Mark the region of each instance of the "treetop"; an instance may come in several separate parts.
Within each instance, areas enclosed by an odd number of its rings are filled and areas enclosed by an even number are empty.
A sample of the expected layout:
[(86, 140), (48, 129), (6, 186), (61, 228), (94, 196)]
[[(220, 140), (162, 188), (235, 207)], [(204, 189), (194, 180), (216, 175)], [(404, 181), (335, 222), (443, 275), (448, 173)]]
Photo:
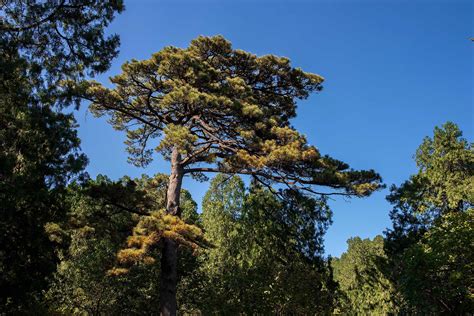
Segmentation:
[(364, 196), (381, 187), (381, 177), (373, 171), (352, 171), (347, 164), (320, 154), (317, 148), (307, 143), (306, 138), (291, 125), (290, 120), (296, 116), (297, 101), (308, 97), (311, 92), (320, 91), (324, 80), (321, 76), (292, 67), (289, 59), (272, 55), (258, 56), (242, 50), (233, 49), (231, 43), (221, 36), (206, 37), (201, 36), (191, 42), (189, 48), (166, 47), (147, 60), (126, 62), (122, 67), (122, 73), (110, 79), (115, 86), (111, 90), (95, 82), (89, 82), (87, 97), (92, 101), (91, 110), (96, 116), (109, 115), (111, 124), (117, 129), (127, 131), (127, 144), (131, 162), (142, 167), (151, 161), (153, 149), (149, 148), (151, 138), (159, 138), (161, 143), (154, 149), (170, 159), (172, 149), (178, 149), (182, 158), (180, 162), (187, 173), (215, 172), (249, 174), (266, 183), (279, 182), (295, 188), (303, 188), (311, 193), (310, 185), (320, 185), (345, 190), (342, 194)]

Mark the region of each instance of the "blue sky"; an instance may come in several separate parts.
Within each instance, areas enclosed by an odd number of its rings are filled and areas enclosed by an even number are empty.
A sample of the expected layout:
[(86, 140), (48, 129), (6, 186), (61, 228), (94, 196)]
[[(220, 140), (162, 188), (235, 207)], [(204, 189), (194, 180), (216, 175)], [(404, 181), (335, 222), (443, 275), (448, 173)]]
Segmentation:
[[(472, 141), (474, 120), (473, 113), (473, 68), (474, 44), (468, 39), (473, 36), (473, 4), (469, 1), (454, 0), (370, 1), (340, 0), (328, 1), (189, 1), (125, 0), (126, 11), (114, 21), (108, 30), (121, 36), (121, 52), (109, 71), (95, 79), (108, 85), (108, 77), (118, 74), (122, 63), (133, 58), (144, 59), (165, 46), (186, 47), (191, 40), (199, 35), (222, 35), (232, 42), (234, 47), (258, 54), (272, 54), (290, 57), (293, 65), (321, 75), (326, 79), (323, 91), (300, 103), (297, 117), (292, 123), (323, 153), (347, 162), (356, 169), (374, 169), (381, 174), (386, 184), (399, 184), (417, 170), (412, 156), (424, 137), (432, 134), (433, 127), (449, 120), (458, 124), (464, 132), (465, 137)], [(135, 176), (146, 173), (168, 172), (168, 165), (158, 156), (145, 170), (127, 164), (123, 134), (112, 129), (104, 119), (95, 119), (84, 107), (76, 114), (83, 150), (91, 160), (87, 171), (94, 177), (100, 173), (116, 179), (124, 175)], [(331, 202), (334, 212), (334, 223), (326, 235), (326, 253), (338, 257), (346, 248), (346, 240), (352, 236), (373, 237), (390, 225), (388, 214), (391, 206), (384, 200), (389, 190), (384, 190), (364, 199), (345, 200), (340, 197)], [(186, 179), (184, 185), (199, 204), (208, 184), (202, 184)]]

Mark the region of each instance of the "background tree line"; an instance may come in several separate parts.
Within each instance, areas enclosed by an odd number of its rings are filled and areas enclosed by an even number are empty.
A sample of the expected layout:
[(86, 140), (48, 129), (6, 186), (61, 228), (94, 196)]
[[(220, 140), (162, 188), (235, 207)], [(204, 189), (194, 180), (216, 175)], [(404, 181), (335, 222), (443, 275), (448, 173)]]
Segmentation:
[(390, 216), (394, 226), (383, 233), (384, 237), (378, 236), (373, 240), (355, 238), (348, 241), (349, 249), (340, 259), (334, 261), (335, 276), (345, 296), (342, 302), (343, 310), (354, 310), (362, 314), (372, 313), (388, 314), (452, 314), (459, 315), (470, 314), (474, 309), (473, 291), (474, 215), (473, 211), (474, 159), (472, 144), (462, 137), (462, 133), (456, 125), (448, 122), (441, 127), (435, 128), (433, 137), (426, 137), (416, 152), (415, 158), (419, 171), (398, 187), (392, 185), (390, 195), (386, 198), (393, 206)]
[[(348, 196), (366, 196), (381, 187), (381, 179), (374, 171), (353, 171), (348, 165), (327, 156), (320, 156), (287, 122), (294, 114), (294, 99), (305, 98), (311, 91), (320, 89), (321, 77), (290, 68), (288, 60), (271, 57), (259, 59), (245, 52), (234, 51), (222, 37), (196, 39), (187, 50), (168, 48), (146, 61), (128, 64), (114, 82), (118, 87), (114, 92), (85, 80), (107, 70), (118, 52), (119, 37), (104, 35), (104, 29), (124, 7), (122, 1), (7, 1), (3, 3), (0, 25), (0, 201), (1, 209), (0, 230), (1, 312), (5, 314), (163, 314), (163, 263), (167, 239), (177, 243), (175, 297), (181, 313), (259, 314), (465, 314), (473, 312), (473, 151), (455, 124), (449, 123), (435, 130), (433, 138), (426, 138), (415, 155), (419, 172), (402, 185), (390, 189), (392, 228), (373, 240), (350, 239), (348, 251), (338, 259), (324, 258), (323, 237), (332, 220), (326, 194), (313, 191), (312, 184), (326, 186)], [(129, 129), (129, 150), (134, 163), (146, 164), (150, 158), (146, 138), (160, 136), (152, 128), (157, 116), (177, 110), (174, 105), (185, 97), (187, 103), (199, 107), (204, 97), (207, 106), (200, 113), (205, 122), (188, 128), (179, 113), (159, 122), (166, 122), (161, 152), (167, 160), (178, 154), (192, 162), (216, 163), (215, 176), (203, 201), (201, 214), (189, 192), (177, 186), (177, 205), (168, 205), (170, 181), (168, 175), (111, 181), (103, 175), (91, 180), (84, 170), (88, 160), (80, 151), (73, 111), (83, 97), (91, 99), (98, 115), (111, 111), (115, 127), (125, 129), (132, 119), (146, 120), (141, 129)], [(126, 92), (144, 107), (137, 112), (119, 112), (128, 105), (111, 109), (110, 100), (136, 77), (147, 79)], [(155, 90), (172, 97), (160, 102), (164, 113), (148, 113), (140, 84), (155, 84)], [(217, 105), (245, 94), (228, 112), (217, 113)], [(241, 77), (217, 87), (220, 66), (224, 74)], [(173, 82), (159, 86), (150, 71), (174, 78)], [(241, 121), (233, 130), (218, 130), (228, 117)], [(190, 173), (201, 180), (208, 168), (194, 168)], [(277, 104), (280, 109), (264, 119), (263, 112)], [(246, 186), (238, 173), (252, 175), (252, 181)], [(208, 142), (197, 146), (196, 135)], [(176, 206), (176, 215), (166, 212)], [(238, 139), (239, 143), (229, 143), (227, 139)]]

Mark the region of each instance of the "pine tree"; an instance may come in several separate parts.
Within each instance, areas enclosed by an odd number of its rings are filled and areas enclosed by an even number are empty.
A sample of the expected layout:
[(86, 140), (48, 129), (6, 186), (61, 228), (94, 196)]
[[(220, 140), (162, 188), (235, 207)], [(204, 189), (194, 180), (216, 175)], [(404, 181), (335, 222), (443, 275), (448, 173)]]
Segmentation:
[[(167, 47), (153, 55), (150, 59), (141, 61), (133, 60), (123, 65), (121, 74), (110, 79), (115, 87), (110, 89), (91, 81), (86, 97), (92, 101), (91, 109), (97, 116), (108, 115), (114, 128), (127, 131), (127, 143), (131, 162), (143, 166), (152, 160), (151, 138), (161, 138), (156, 150), (170, 162), (171, 168), (167, 197), (167, 213), (179, 217), (181, 213), (179, 195), (184, 175), (201, 177), (208, 172), (251, 175), (257, 182), (269, 187), (273, 183), (281, 183), (293, 189), (319, 194), (316, 185), (334, 190), (331, 194), (341, 194), (349, 196), (366, 196), (380, 187), (381, 177), (373, 171), (354, 171), (345, 163), (320, 154), (317, 148), (308, 144), (305, 137), (290, 125), (290, 119), (296, 116), (296, 100), (307, 98), (311, 92), (322, 90), (323, 77), (292, 67), (288, 59), (271, 55), (259, 57), (245, 51), (233, 49), (230, 43), (221, 36), (209, 37), (199, 37), (191, 42), (188, 48)], [(162, 253), (162, 268), (160, 305), (162, 315), (175, 315), (177, 307), (176, 298), (177, 268), (177, 242), (167, 238)]]

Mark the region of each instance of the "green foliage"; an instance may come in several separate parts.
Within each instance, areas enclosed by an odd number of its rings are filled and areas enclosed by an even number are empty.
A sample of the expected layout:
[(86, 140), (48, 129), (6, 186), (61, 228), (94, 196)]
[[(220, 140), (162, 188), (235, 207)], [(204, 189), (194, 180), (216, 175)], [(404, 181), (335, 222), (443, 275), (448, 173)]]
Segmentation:
[(426, 137), (416, 152), (416, 160), (419, 172), (398, 188), (393, 187), (388, 200), (398, 207), (406, 207), (411, 209), (412, 213), (462, 211), (474, 206), (474, 152), (470, 143), (462, 137), (462, 133), (455, 124), (448, 122), (442, 128), (436, 127), (433, 138)]
[(237, 220), (241, 215), (245, 194), (244, 184), (240, 178), (236, 176), (217, 175), (212, 181), (203, 201), (203, 207), (202, 220), (206, 238), (214, 247), (206, 251), (201, 259), (202, 263), (202, 276), (206, 290), (200, 298), (198, 307), (202, 310), (226, 313), (238, 313), (241, 305), (249, 302), (253, 307), (254, 303), (248, 301), (242, 302), (238, 293), (244, 290), (238, 287), (243, 287), (244, 277), (241, 266), (243, 262), (241, 251), (249, 246), (243, 237)]
[(334, 279), (339, 284), (340, 294), (337, 311), (338, 314), (357, 315), (385, 315), (398, 313), (398, 308), (394, 300), (396, 293), (392, 284), (385, 276), (383, 272), (380, 268), (380, 264), (386, 257), (384, 250), (384, 241), (382, 236), (377, 236), (373, 240), (356, 237), (348, 240), (348, 249), (338, 260), (337, 258), (332, 261), (332, 265), (334, 269)]
[(473, 264), (474, 240), (473, 211), (474, 155), (471, 144), (462, 138), (462, 133), (454, 123), (447, 123), (441, 128), (436, 127), (433, 138), (426, 137), (416, 153), (416, 160), (419, 171), (399, 187), (392, 187), (391, 194), (386, 198), (395, 206), (390, 215), (393, 222), (393, 228), (387, 232), (385, 240), (379, 235), (373, 241), (356, 238), (349, 240), (349, 250), (339, 259), (334, 261), (334, 275), (339, 284), (342, 295), (340, 302), (340, 312), (351, 314), (421, 314), (425, 315), (446, 314), (465, 314), (474, 310), (474, 301), (472, 297), (472, 289), (474, 270)]
[(87, 162), (86, 156), (79, 153), (79, 140), (75, 129), (75, 123), (72, 115), (58, 113), (46, 107), (28, 105), (28, 86), (24, 85), (22, 68), (11, 64), (6, 66), (7, 74), (0, 65), (0, 140), (0, 236), (2, 246), (0, 252), (0, 286), (5, 294), (0, 297), (0, 311), (15, 313), (26, 312), (37, 305), (41, 297), (41, 290), (47, 285), (46, 278), (54, 269), (56, 260), (50, 243), (44, 233), (43, 225), (49, 221), (58, 219), (64, 214), (63, 197), (64, 186), (69, 180), (82, 178), (81, 172)]
[[(167, 176), (159, 175), (152, 178), (144, 177), (133, 180), (125, 177), (114, 183), (105, 177), (99, 176), (95, 182), (91, 180), (81, 186), (75, 184), (68, 187), (68, 202), (70, 208), (65, 221), (58, 223), (47, 223), (46, 230), (51, 241), (55, 243), (60, 260), (54, 279), (46, 295), (47, 301), (51, 311), (69, 314), (112, 314), (151, 315), (159, 313), (156, 302), (158, 299), (160, 266), (155, 261), (146, 263), (141, 260), (136, 261), (126, 274), (116, 273), (112, 275), (108, 271), (117, 265), (117, 255), (123, 248), (134, 227), (159, 209), (163, 208), (164, 200), (158, 199), (165, 194)], [(183, 200), (187, 206), (183, 213), (190, 214), (192, 219), (197, 217), (196, 205), (187, 191), (183, 191)], [(187, 253), (183, 251), (181, 257), (183, 266), (188, 263), (185, 272), (192, 273), (193, 266)], [(160, 251), (150, 250), (159, 263)]]
[[(110, 62), (118, 53), (119, 39), (116, 34), (105, 38), (104, 31), (116, 14), (121, 12), (124, 7), (121, 0), (108, 0), (104, 1), (92, 0), (79, 1), (75, 0), (14, 1), (2, 1), (2, 19), (0, 19), (0, 49), (3, 58), (18, 58), (25, 61), (26, 78), (32, 88), (31, 100), (46, 105), (58, 104), (65, 105), (74, 100), (78, 106), (79, 99), (62, 84), (66, 81), (78, 82), (88, 76), (106, 71), (110, 66)], [(13, 51), (19, 55), (5, 54), (9, 51)]]
[(329, 269), (322, 258), (322, 237), (330, 221), (330, 211), (323, 201), (318, 201), (302, 196), (288, 196), (288, 202), (281, 202), (271, 193), (254, 184), (248, 194), (241, 179), (235, 176), (226, 176), (221, 174), (214, 178), (203, 202), (203, 226), (205, 230), (205, 236), (213, 246), (202, 254), (200, 272), (202, 291), (196, 307), (203, 311), (227, 314), (249, 313), (310, 314), (327, 314), (331, 310), (333, 301), (333, 286)]
[(419, 311), (430, 314), (446, 313), (460, 315), (474, 311), (474, 298), (472, 294), (472, 286), (474, 282), (474, 209), (470, 209), (464, 212), (449, 213), (439, 219), (435, 223), (423, 236), (420, 240), (405, 251), (402, 256), (403, 273), (399, 282), (409, 304)]
[[(296, 117), (296, 100), (307, 98), (311, 92), (321, 90), (323, 77), (292, 67), (288, 58), (267, 55), (259, 57), (245, 51), (233, 49), (230, 43), (221, 36), (207, 37), (201, 36), (191, 42), (188, 48), (167, 47), (156, 53), (148, 60), (133, 60), (123, 65), (121, 74), (111, 78), (114, 87), (110, 89), (91, 81), (85, 97), (92, 101), (90, 108), (96, 116), (108, 115), (114, 128), (127, 131), (127, 142), (130, 161), (139, 166), (147, 165), (152, 159), (153, 150), (150, 146), (150, 139), (159, 138), (161, 143), (154, 149), (168, 159), (174, 147), (181, 155), (180, 163), (186, 173), (215, 172), (250, 174), (267, 184), (282, 182), (297, 189), (303, 187), (311, 193), (310, 185), (321, 185), (351, 196), (366, 196), (381, 186), (381, 177), (373, 171), (353, 171), (347, 164), (326, 156), (322, 157), (317, 149), (307, 143), (306, 138), (291, 126), (290, 119)], [(198, 163), (207, 163), (211, 167), (198, 167)]]
[[(276, 182), (285, 184), (290, 190), (311, 193), (321, 196), (329, 194), (363, 197), (382, 187), (381, 178), (374, 170), (355, 171), (346, 164), (330, 157), (321, 155), (317, 148), (308, 144), (305, 137), (291, 126), (290, 120), (296, 116), (296, 101), (307, 98), (311, 92), (322, 90), (323, 77), (291, 67), (289, 59), (270, 55), (260, 57), (244, 51), (233, 49), (230, 43), (221, 36), (207, 37), (201, 36), (191, 42), (188, 48), (166, 47), (147, 60), (133, 60), (122, 65), (122, 74), (110, 78), (114, 88), (107, 88), (96, 82), (89, 82), (84, 97), (91, 101), (90, 110), (97, 116), (107, 116), (115, 129), (127, 132), (128, 160), (138, 166), (145, 166), (152, 161), (151, 139), (159, 139), (159, 143), (155, 150), (171, 163), (170, 187), (168, 191), (166, 212), (173, 215), (179, 214), (179, 199), (176, 192), (181, 186), (183, 177), (187, 174), (201, 178), (204, 172), (251, 175), (255, 181), (269, 188)], [(174, 315), (176, 311), (176, 243), (165, 238), (162, 261), (162, 274), (161, 313)], [(313, 201), (300, 193), (290, 197), (295, 203), (276, 207), (318, 208), (325, 204), (324, 200)], [(286, 301), (273, 306), (271, 310), (291, 310), (292, 298), (285, 295)], [(303, 243), (305, 254), (310, 255), (318, 251), (311, 243)], [(260, 310), (246, 299), (245, 308), (254, 312)], [(303, 223), (291, 223), (301, 226), (303, 231), (308, 232), (306, 225), (313, 225), (302, 219)], [(313, 186), (321, 186), (330, 192), (316, 192)], [(139, 255), (137, 248), (128, 254)], [(237, 306), (235, 301), (228, 306)], [(293, 281), (297, 277), (287, 277)], [(298, 241), (289, 240), (299, 245)]]
[[(166, 47), (147, 60), (126, 62), (120, 74), (112, 78), (113, 89), (83, 79), (108, 70), (112, 58), (118, 54), (119, 37), (104, 35), (105, 28), (123, 8), (122, 0), (3, 1), (0, 23), (0, 233), (0, 289), (0, 314), (125, 314), (129, 315), (159, 314), (160, 283), (162, 252), (164, 238), (178, 242), (178, 300), (181, 313), (326, 315), (330, 313), (356, 315), (417, 314), (470, 314), (474, 309), (473, 289), (474, 279), (474, 151), (455, 124), (449, 122), (434, 131), (434, 136), (425, 138), (415, 154), (419, 171), (399, 187), (393, 186), (387, 199), (395, 206), (390, 214), (394, 227), (374, 240), (350, 238), (348, 251), (334, 261), (323, 259), (323, 237), (332, 220), (326, 197), (332, 194), (363, 197), (382, 187), (380, 176), (372, 170), (356, 172), (343, 162), (321, 154), (289, 123), (296, 115), (297, 102), (322, 89), (323, 77), (293, 67), (288, 59), (271, 55), (259, 56), (234, 48), (222, 36), (198, 37), (186, 48)], [(74, 116), (59, 111), (72, 104), (79, 105), (79, 96), (89, 98), (94, 115), (108, 115), (115, 129), (126, 131), (130, 161), (141, 167), (151, 162), (154, 149), (172, 162), (173, 182), (165, 175), (135, 179), (125, 177), (115, 182), (101, 176), (91, 181), (83, 171), (88, 159), (80, 152)], [(217, 172), (204, 199), (201, 217), (189, 192), (182, 190), (180, 203), (166, 195), (168, 185), (180, 188), (183, 175), (206, 181), (205, 172)], [(235, 173), (252, 176), (250, 189)], [(167, 214), (167, 201), (181, 217)], [(276, 190), (273, 184), (284, 184), (287, 190)], [(150, 148), (153, 137), (159, 140), (158, 146)], [(165, 288), (173, 290), (174, 278)]]
[(41, 313), (43, 309), (39, 305), (50, 274), (54, 271), (57, 260), (50, 242), (45, 234), (44, 227), (47, 222), (62, 220), (67, 208), (64, 204), (65, 186), (70, 180), (83, 178), (82, 171), (88, 160), (79, 151), (80, 142), (75, 131), (76, 124), (72, 115), (54, 111), (52, 105), (66, 106), (79, 99), (71, 91), (63, 88), (62, 81), (66, 79), (76, 81), (93, 74), (104, 71), (109, 67), (111, 58), (117, 54), (118, 37), (104, 38), (104, 29), (113, 17), (114, 13), (123, 9), (120, 1), (34, 1), (2, 1), (0, 24), (0, 212), (0, 236), (2, 243), (0, 254), (0, 287), (4, 295), (0, 296), (0, 313)]
[(426, 137), (417, 151), (416, 160), (420, 171), (399, 187), (392, 187), (391, 193), (387, 198), (394, 206), (391, 215), (394, 227), (387, 232), (385, 246), (388, 257), (388, 267), (386, 274), (394, 283), (401, 296), (400, 306), (408, 313), (439, 314), (437, 313), (461, 314), (471, 310), (473, 305), (472, 294), (472, 277), (473, 271), (471, 255), (474, 251), (472, 241), (472, 211), (474, 203), (474, 155), (471, 144), (463, 138), (460, 129), (453, 123), (447, 123), (441, 128), (435, 127), (433, 139)]
[[(136, 271), (133, 276), (118, 278), (111, 277), (106, 274), (107, 269), (114, 265), (116, 254), (138, 219), (138, 214), (126, 210), (132, 210), (143, 203), (142, 198), (145, 192), (139, 190), (135, 182), (125, 178), (117, 182), (112, 182), (104, 177), (98, 177), (97, 181), (90, 181), (84, 186), (73, 185), (69, 187), (69, 197), (70, 209), (65, 221), (59, 225), (51, 223), (46, 227), (51, 240), (57, 241), (59, 235), (62, 242), (57, 244), (60, 260), (54, 279), (46, 296), (51, 310), (67, 314), (116, 314), (123, 310), (135, 315), (156, 297), (156, 283), (149, 279), (151, 275), (157, 275), (158, 271), (157, 267), (137, 267)], [(114, 200), (112, 192), (121, 195), (120, 205), (106, 202)], [(103, 199), (98, 199), (89, 195), (92, 191), (96, 197), (99, 190)]]
[(423, 194), (420, 199), (431, 205), (439, 207), (445, 210), (464, 210), (474, 205), (474, 152), (472, 146), (467, 140), (462, 138), (462, 133), (454, 123), (448, 122), (441, 127), (443, 128), (436, 127), (434, 131), (434, 138), (426, 137), (418, 149), (416, 155), (416, 160), (419, 170), (418, 177), (422, 178), (425, 184)]

